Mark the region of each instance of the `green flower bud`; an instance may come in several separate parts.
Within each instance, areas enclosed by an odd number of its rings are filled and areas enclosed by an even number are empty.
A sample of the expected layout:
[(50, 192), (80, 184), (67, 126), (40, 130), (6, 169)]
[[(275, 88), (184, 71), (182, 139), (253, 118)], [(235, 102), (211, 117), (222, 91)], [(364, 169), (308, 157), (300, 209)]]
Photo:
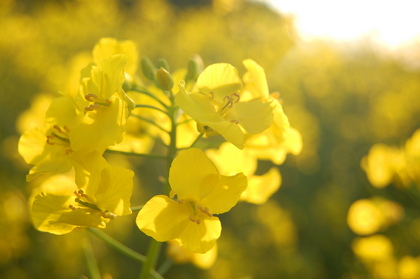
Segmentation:
[(173, 78), (169, 72), (162, 67), (156, 71), (156, 74), (157, 82), (160, 88), (164, 90), (170, 90), (172, 89), (174, 85), (174, 81)]
[(153, 81), (155, 80), (155, 74), (156, 68), (148, 57), (143, 57), (141, 60), (141, 65), (144, 76), (149, 79)]
[(186, 82), (195, 81), (200, 73), (203, 71), (204, 67), (203, 62), (200, 56), (199, 55), (195, 55), (189, 60), (187, 68), (187, 74), (185, 78)]
[(161, 67), (165, 69), (166, 71), (170, 72), (170, 68), (168, 62), (167, 63), (166, 59), (162, 58), (159, 58), (157, 62), (157, 64), (158, 68), (162, 68)]

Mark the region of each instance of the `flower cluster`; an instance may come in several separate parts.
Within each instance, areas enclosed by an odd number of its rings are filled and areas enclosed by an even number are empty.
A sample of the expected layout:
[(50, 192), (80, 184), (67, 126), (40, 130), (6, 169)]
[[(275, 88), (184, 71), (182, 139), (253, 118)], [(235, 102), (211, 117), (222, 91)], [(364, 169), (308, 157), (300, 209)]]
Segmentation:
[[(108, 222), (118, 216), (131, 214), (131, 200), (134, 171), (110, 164), (104, 155), (108, 152), (166, 159), (168, 163), (167, 176), (168, 191), (150, 198), (140, 209), (135, 222), (142, 232), (158, 241), (171, 241), (195, 253), (206, 253), (213, 248), (221, 233), (221, 223), (217, 215), (227, 212), (241, 200), (257, 204), (264, 203), (281, 185), (281, 175), (275, 166), (263, 175), (255, 175), (258, 160), (270, 160), (277, 165), (283, 163), (287, 153), (299, 154), (301, 147), (300, 133), (291, 127), (283, 110), (277, 93), (270, 94), (264, 71), (255, 61), (249, 59), (242, 61), (246, 71), (241, 79), (233, 65), (223, 63), (213, 64), (204, 69), (198, 56), (191, 60), (187, 70), (181, 69), (172, 73), (165, 60), (159, 60), (157, 68), (147, 57), (141, 60), (143, 79), (136, 75), (138, 60), (134, 43), (130, 41), (119, 42), (110, 38), (104, 38), (93, 48), (93, 62), (82, 70), (78, 92), (63, 93), (51, 102), (41, 126), (27, 130), (20, 138), (19, 151), (28, 164), (33, 165), (27, 176), (27, 181), (40, 180), (40, 186), (34, 190), (31, 213), (34, 225), (38, 230), (58, 234), (68, 233), (77, 228), (89, 227), (104, 228)], [(202, 137), (210, 138), (219, 135), (219, 141), (204, 150), (196, 148)], [(154, 144), (163, 145), (167, 151), (166, 155), (149, 154)], [(227, 141), (220, 143), (221, 137)]]

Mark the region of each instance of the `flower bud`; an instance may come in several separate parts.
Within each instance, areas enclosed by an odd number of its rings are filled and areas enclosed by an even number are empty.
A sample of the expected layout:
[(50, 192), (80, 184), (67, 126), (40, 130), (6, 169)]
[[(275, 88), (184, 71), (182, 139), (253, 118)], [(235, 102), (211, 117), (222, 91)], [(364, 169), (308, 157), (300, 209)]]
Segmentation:
[(203, 62), (200, 56), (199, 55), (195, 55), (189, 60), (187, 68), (187, 74), (185, 78), (186, 82), (195, 81), (200, 73), (203, 71), (204, 65), (203, 67)]
[(165, 69), (165, 70), (169, 72), (170, 70), (170, 68), (168, 62), (167, 63), (166, 59), (162, 58), (159, 58), (157, 62), (157, 64), (158, 68), (162, 68), (161, 67)]
[(143, 57), (141, 60), (141, 65), (144, 76), (149, 79), (153, 81), (155, 80), (155, 74), (156, 68), (148, 57)]
[(156, 71), (156, 74), (157, 82), (160, 88), (164, 90), (170, 90), (173, 88), (174, 82), (173, 78), (169, 72), (162, 67)]

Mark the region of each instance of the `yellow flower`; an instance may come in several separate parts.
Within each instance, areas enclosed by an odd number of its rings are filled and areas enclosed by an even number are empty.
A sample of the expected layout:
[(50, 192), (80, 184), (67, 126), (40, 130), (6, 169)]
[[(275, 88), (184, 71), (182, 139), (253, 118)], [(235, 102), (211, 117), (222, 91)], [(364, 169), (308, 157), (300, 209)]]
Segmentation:
[[(220, 63), (211, 65), (204, 70), (197, 79), (196, 92), (187, 92), (183, 83), (180, 83), (180, 90), (175, 99), (176, 103), (183, 111), (197, 122), (198, 131), (208, 136), (221, 135), (240, 149), (244, 148), (244, 141), (245, 133), (256, 134), (260, 133), (269, 127), (273, 118), (273, 109), (270, 101), (267, 96), (260, 96), (250, 99), (246, 96), (242, 90), (242, 83), (235, 68), (231, 65), (226, 63)], [(245, 102), (241, 99), (245, 96)]]
[(86, 104), (84, 111), (84, 116), (80, 123), (75, 126), (70, 135), (71, 150), (83, 153), (87, 153), (97, 149), (101, 153), (109, 146), (114, 145), (122, 141), (126, 122), (130, 112), (134, 105), (122, 88), (124, 81), (124, 68), (127, 62), (127, 56), (119, 54), (102, 59), (98, 65), (92, 65), (90, 76), (82, 79), (82, 88), (76, 101), (79, 105)]
[(136, 44), (132, 40), (119, 41), (113, 38), (101, 38), (99, 42), (94, 46), (92, 54), (93, 54), (93, 62), (98, 65), (100, 64), (102, 59), (118, 54), (122, 54), (126, 55), (128, 59), (127, 64), (124, 70), (126, 74), (127, 81), (132, 82), (135, 77), (135, 74), (137, 70), (138, 60), (138, 53)]
[(404, 211), (400, 204), (378, 197), (375, 197), (371, 199), (361, 199), (354, 202), (350, 207), (348, 212), (347, 221), (348, 225), (352, 231), (360, 235), (366, 235), (375, 233), (399, 221), (404, 216)]
[(172, 258), (175, 263), (180, 264), (191, 262), (196, 266), (202, 269), (208, 269), (212, 267), (215, 262), (217, 258), (217, 242), (208, 252), (204, 253), (195, 253), (178, 244), (178, 242), (174, 240), (168, 242), (168, 245), (166, 253), (168, 256)]
[(245, 146), (247, 150), (259, 159), (270, 160), (276, 164), (282, 164), (286, 157), (287, 153), (291, 153), (297, 155), (301, 152), (302, 146), (302, 141), (300, 133), (295, 129), (291, 127), (288, 118), (284, 113), (278, 97), (278, 93), (269, 94), (265, 73), (262, 67), (258, 65), (255, 61), (248, 59), (242, 62), (247, 70), (243, 78), (245, 83), (244, 94), (248, 98), (268, 98), (271, 102), (273, 106), (273, 120), (269, 128), (258, 134), (247, 134), (245, 138)]
[(28, 164), (34, 165), (27, 176), (27, 180), (30, 181), (40, 175), (44, 174), (48, 175), (67, 172), (74, 167), (76, 174), (76, 183), (79, 188), (85, 186), (92, 177), (92, 173), (102, 170), (106, 164), (105, 160), (99, 152), (95, 150), (85, 154), (73, 151), (71, 147), (70, 136), (75, 125), (79, 122), (82, 117), (77, 108), (73, 98), (68, 95), (64, 95), (55, 99), (51, 104), (47, 111), (45, 125), (40, 128), (34, 128), (27, 131), (20, 137), (18, 151)]
[(268, 172), (261, 175), (254, 175), (257, 168), (257, 158), (246, 148), (243, 150), (239, 150), (229, 143), (223, 143), (218, 150), (211, 149), (206, 151), (207, 156), (213, 161), (219, 170), (228, 175), (231, 175), (240, 172), (244, 173), (248, 180), (248, 185), (246, 190), (242, 194), (240, 200), (256, 204), (263, 204), (278, 190), (281, 185), (281, 176), (279, 170), (275, 167), (271, 168)]
[(159, 241), (167, 241), (175, 239), (183, 246), (196, 253), (205, 253), (213, 247), (221, 232), (221, 224), (219, 219), (212, 214), (219, 214), (229, 211), (237, 202), (242, 192), (246, 189), (247, 183), (246, 177), (241, 173), (231, 176), (220, 175), (214, 165), (200, 149), (190, 149), (180, 152), (179, 156), (173, 160), (169, 175), (169, 182), (172, 188), (171, 197), (178, 196), (176, 201), (164, 195), (157, 195), (147, 202), (138, 215), (136, 221), (137, 225), (141, 231)]
[(52, 190), (42, 192), (35, 197), (31, 209), (31, 215), (34, 225), (38, 230), (48, 232), (55, 234), (63, 234), (71, 232), (73, 229), (81, 227), (89, 227), (104, 228), (109, 220), (119, 216), (131, 214), (130, 204), (130, 200), (133, 184), (133, 172), (123, 168), (108, 165), (99, 172), (95, 174), (97, 178), (91, 180), (86, 187), (79, 188), (74, 182), (74, 178), (64, 175), (59, 175), (53, 176), (46, 180), (41, 187)]
[(367, 155), (361, 160), (361, 166), (366, 173), (369, 181), (374, 187), (382, 188), (393, 182), (398, 186), (408, 187), (413, 186), (420, 188), (420, 130), (417, 130), (406, 142), (403, 148), (394, 147), (381, 144), (376, 144), (372, 146)]

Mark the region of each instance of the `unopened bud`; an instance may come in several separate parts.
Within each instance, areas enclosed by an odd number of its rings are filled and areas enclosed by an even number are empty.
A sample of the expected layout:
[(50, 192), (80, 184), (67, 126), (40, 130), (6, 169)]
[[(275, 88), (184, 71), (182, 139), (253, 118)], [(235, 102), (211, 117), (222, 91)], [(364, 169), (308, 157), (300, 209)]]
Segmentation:
[(199, 55), (195, 55), (189, 60), (187, 68), (187, 74), (185, 78), (186, 82), (195, 81), (200, 73), (202, 72), (204, 67), (203, 62), (200, 56)]
[(155, 76), (154, 74), (156, 70), (156, 69), (151, 61), (148, 57), (143, 57), (141, 60), (141, 65), (144, 76), (149, 79), (153, 81), (155, 80)]
[(156, 71), (156, 76), (159, 87), (164, 90), (170, 90), (172, 89), (174, 85), (174, 81), (172, 76), (171, 75), (168, 71), (161, 67), (160, 69)]
[(159, 58), (157, 62), (157, 64), (158, 68), (162, 68), (161, 67), (168, 71), (169, 73), (170, 69), (168, 62), (167, 63), (166, 59), (162, 58)]

